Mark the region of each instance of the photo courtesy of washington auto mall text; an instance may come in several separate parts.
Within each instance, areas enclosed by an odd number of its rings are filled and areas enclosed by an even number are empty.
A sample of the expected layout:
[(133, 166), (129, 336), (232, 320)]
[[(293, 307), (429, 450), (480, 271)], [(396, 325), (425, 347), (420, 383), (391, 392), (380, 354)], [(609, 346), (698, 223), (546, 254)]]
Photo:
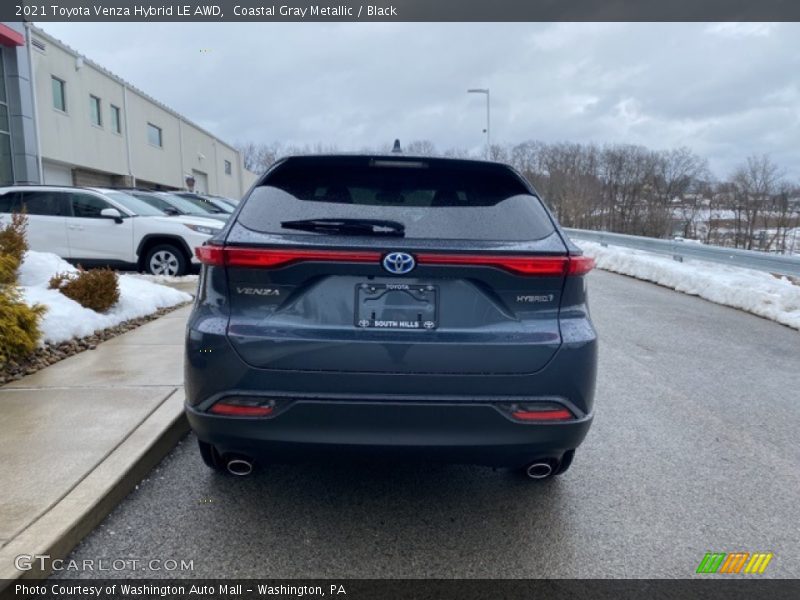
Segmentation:
[(147, 582), (108, 582), (94, 583), (49, 583), (37, 584), (15, 583), (15, 595), (20, 598), (34, 596), (39, 599), (54, 600), (85, 600), (111, 598), (125, 598), (139, 600), (146, 598), (184, 598), (198, 600), (216, 600), (220, 598), (348, 598), (347, 586), (341, 583), (305, 585), (278, 583), (273, 584), (249, 582), (241, 583), (199, 583), (195, 584)]

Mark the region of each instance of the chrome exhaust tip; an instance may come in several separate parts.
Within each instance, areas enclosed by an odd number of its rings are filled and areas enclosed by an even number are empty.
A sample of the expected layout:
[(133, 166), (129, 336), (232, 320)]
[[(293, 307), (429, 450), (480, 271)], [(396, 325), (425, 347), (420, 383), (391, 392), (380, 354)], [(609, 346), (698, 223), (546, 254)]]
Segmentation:
[(536, 462), (529, 465), (526, 469), (526, 473), (529, 478), (537, 480), (544, 479), (552, 475), (553, 473), (553, 468), (549, 463), (543, 462)]
[(226, 464), (227, 471), (231, 474), (237, 476), (247, 476), (251, 474), (253, 470), (253, 464), (249, 459), (236, 457), (229, 459)]

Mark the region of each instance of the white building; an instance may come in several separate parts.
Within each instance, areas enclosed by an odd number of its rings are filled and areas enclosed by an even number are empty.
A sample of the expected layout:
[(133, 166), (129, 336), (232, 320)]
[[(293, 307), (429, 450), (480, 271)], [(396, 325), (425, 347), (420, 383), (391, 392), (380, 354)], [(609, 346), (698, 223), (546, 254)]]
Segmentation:
[[(35, 115), (35, 136), (38, 140), (39, 182), (51, 184), (154, 187), (164, 189), (193, 189), (199, 192), (239, 198), (247, 191), (257, 176), (243, 168), (240, 153), (233, 147), (38, 28), (30, 27), (27, 41), (33, 81), (31, 98)], [(36, 179), (28, 174), (28, 181)]]

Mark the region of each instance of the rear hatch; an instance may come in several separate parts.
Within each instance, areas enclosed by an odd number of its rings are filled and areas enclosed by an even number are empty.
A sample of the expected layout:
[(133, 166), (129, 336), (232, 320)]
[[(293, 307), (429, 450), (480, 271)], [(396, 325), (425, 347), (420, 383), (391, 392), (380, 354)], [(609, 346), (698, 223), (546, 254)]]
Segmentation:
[(558, 314), (564, 279), (571, 265), (567, 250), (547, 211), (513, 170), (491, 163), (429, 159), (349, 157), (295, 157), (278, 164), (250, 194), (229, 230), (223, 246), (206, 246), (204, 262), (225, 268), (231, 309), (227, 337), (244, 361), (253, 367), (282, 370), (448, 374), (504, 374), (531, 373), (542, 369), (561, 345)]

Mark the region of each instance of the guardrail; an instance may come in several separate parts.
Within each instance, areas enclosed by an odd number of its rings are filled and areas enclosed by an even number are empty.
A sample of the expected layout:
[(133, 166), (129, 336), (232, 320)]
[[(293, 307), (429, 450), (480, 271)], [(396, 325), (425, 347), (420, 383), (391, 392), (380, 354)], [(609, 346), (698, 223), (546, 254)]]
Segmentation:
[(800, 256), (779, 255), (756, 251), (726, 248), (695, 243), (680, 239), (668, 240), (605, 232), (565, 228), (565, 230), (572, 238), (594, 242), (604, 245), (620, 246), (660, 254), (669, 255), (680, 261), (687, 258), (724, 264), (732, 266), (800, 277)]

